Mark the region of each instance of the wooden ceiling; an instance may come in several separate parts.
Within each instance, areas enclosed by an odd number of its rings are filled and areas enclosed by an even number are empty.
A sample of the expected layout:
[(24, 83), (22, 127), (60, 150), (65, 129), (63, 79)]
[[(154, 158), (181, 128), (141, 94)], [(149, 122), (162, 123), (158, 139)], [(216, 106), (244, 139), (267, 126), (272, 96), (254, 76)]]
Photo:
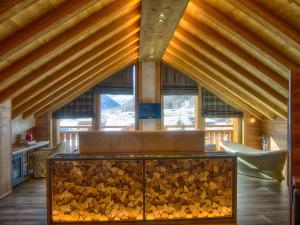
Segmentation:
[[(12, 98), (13, 118), (21, 114), (26, 117), (32, 114), (37, 116), (62, 106), (111, 74), (140, 59), (148, 61), (154, 47), (155, 60), (162, 60), (187, 74), (202, 85), (238, 109), (250, 113), (258, 118), (287, 118), (287, 106), (289, 91), (288, 79), (290, 69), (300, 66), (300, 0), (192, 0), (188, 1), (164, 0), (160, 2), (148, 0), (11, 0), (9, 1), (0, 1), (0, 103)], [(157, 23), (161, 18), (163, 23)]]

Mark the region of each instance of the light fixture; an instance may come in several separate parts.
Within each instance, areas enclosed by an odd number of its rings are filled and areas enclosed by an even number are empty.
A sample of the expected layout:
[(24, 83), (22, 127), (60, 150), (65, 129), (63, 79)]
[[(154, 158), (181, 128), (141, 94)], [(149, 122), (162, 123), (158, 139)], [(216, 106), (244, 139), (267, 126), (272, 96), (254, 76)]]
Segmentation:
[(249, 120), (250, 123), (254, 124), (256, 121), (257, 120), (253, 117), (250, 117)]
[(164, 14), (162, 13), (161, 12), (160, 17), (164, 17)]
[(159, 19), (159, 22), (163, 22), (163, 20), (161, 19)]

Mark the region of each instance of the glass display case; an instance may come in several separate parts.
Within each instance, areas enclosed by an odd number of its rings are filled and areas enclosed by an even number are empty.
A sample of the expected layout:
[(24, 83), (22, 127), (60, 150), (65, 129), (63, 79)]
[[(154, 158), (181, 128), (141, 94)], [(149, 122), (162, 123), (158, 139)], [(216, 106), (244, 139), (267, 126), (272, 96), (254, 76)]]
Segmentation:
[(96, 223), (126, 221), (139, 223), (166, 220), (184, 221), (189, 220), (208, 220), (234, 222), (236, 218), (236, 157), (225, 153), (204, 153), (200, 155), (184, 156), (133, 155), (123, 156), (91, 156), (59, 154), (51, 157), (47, 160), (48, 172), (47, 186), (48, 198), (48, 224), (65, 223)]

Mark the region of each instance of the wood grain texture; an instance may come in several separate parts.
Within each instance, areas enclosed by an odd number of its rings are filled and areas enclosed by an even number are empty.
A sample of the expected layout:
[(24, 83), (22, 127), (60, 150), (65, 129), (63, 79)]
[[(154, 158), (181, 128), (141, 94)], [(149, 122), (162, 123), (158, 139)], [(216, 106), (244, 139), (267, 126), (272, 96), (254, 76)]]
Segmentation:
[(289, 110), (290, 114), (289, 121), (290, 143), (290, 150), (289, 148), (290, 156), (289, 158), (290, 162), (290, 176), (295, 176), (299, 177), (300, 175), (300, 126), (299, 128), (300, 120), (300, 91), (299, 87), (300, 83), (300, 69), (296, 69), (291, 71), (290, 78), (290, 97)]
[(253, 116), (250, 114), (244, 114), (244, 137), (244, 142), (243, 144), (249, 147), (255, 148), (258, 149), (262, 149), (260, 138), (262, 135), (262, 124), (261, 120), (256, 120), (255, 123), (250, 123), (250, 118)]
[(11, 113), (11, 101), (6, 101), (5, 103), (1, 104), (0, 105), (0, 198), (1, 198), (6, 195), (12, 191), (12, 183), (11, 176), (12, 178), (11, 151), (11, 125), (10, 121)]
[[(259, 179), (239, 175), (238, 180), (237, 225), (288, 225), (288, 191), (285, 182), (278, 183), (278, 182)], [(0, 224), (19, 225), (46, 225), (46, 185), (44, 179), (31, 179), (28, 183), (23, 183), (15, 189), (13, 193), (6, 197), (0, 200)]]
[(32, 130), (33, 138), (39, 141), (49, 141), (51, 136), (50, 133), (50, 125), (51, 119), (50, 121), (49, 117), (48, 113), (46, 113), (35, 119), (35, 125)]
[(288, 121), (286, 120), (278, 119), (278, 118), (274, 120), (262, 120), (262, 134), (264, 134), (267, 136), (270, 150), (287, 150), (288, 148)]

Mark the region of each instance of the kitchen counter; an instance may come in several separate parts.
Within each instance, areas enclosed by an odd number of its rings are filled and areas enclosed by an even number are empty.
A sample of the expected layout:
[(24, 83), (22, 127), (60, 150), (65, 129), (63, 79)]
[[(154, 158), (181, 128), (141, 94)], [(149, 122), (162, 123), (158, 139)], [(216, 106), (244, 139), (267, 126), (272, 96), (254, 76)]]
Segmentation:
[(16, 147), (12, 147), (12, 155), (18, 154), (23, 152), (31, 150), (49, 145), (50, 142), (48, 141), (37, 141), (39, 142), (35, 142), (37, 143), (29, 146), (27, 145), (25, 145)]

